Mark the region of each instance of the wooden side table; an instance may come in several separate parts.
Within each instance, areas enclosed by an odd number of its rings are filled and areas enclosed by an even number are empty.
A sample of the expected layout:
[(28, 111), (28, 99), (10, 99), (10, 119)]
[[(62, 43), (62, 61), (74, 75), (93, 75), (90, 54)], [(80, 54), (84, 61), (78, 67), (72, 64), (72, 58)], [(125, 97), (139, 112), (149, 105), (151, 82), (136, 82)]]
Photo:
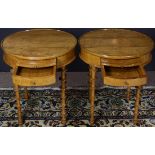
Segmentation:
[(5, 63), (12, 67), (12, 77), (15, 87), (17, 103), (18, 115), (18, 120), (20, 127), (23, 124), (22, 117), (20, 101), (19, 90), (19, 86), (25, 86), (25, 96), (28, 100), (27, 86), (41, 86), (48, 85), (52, 84), (56, 82), (56, 68), (62, 68), (61, 89), (62, 87), (61, 94), (61, 103), (62, 107), (61, 114), (62, 118), (61, 121), (65, 126), (66, 120), (66, 105), (65, 101), (66, 97), (65, 94), (66, 84), (66, 66), (70, 63), (76, 58), (75, 49), (77, 42), (76, 38), (72, 35), (66, 32), (54, 29), (33, 29), (31, 30), (21, 31), (10, 35), (4, 39), (1, 45), (4, 52), (3, 56)]
[[(101, 29), (93, 31), (92, 31), (85, 34), (79, 39), (79, 41), (81, 48), (80, 57), (85, 63), (89, 64), (89, 82), (90, 84), (89, 89), (91, 109), (90, 112), (91, 113), (90, 124), (93, 125), (94, 123), (94, 108), (95, 88), (95, 78), (96, 68), (101, 68), (105, 66), (116, 67), (121, 67), (119, 68), (128, 67), (140, 66), (143, 68), (144, 65), (148, 64), (151, 60), (151, 51), (153, 48), (154, 44), (151, 38), (144, 34), (134, 31), (122, 29)], [(128, 90), (130, 90), (130, 87), (128, 87)]]

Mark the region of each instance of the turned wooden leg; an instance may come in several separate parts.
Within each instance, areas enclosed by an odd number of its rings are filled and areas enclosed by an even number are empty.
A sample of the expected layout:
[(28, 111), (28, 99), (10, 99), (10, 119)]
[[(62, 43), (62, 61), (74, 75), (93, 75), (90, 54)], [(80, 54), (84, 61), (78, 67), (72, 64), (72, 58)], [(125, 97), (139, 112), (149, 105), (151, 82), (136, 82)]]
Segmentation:
[(127, 100), (129, 103), (130, 99), (130, 93), (131, 87), (128, 87), (127, 90)]
[(27, 101), (29, 99), (29, 95), (28, 92), (27, 87), (24, 87), (24, 92), (25, 90), (24, 96)]
[(136, 99), (134, 113), (134, 124), (136, 125), (138, 122), (138, 113), (140, 100), (141, 94), (141, 86), (139, 86), (138, 88), (137, 86)]
[(66, 100), (66, 94), (65, 96), (66, 85), (66, 71), (65, 67), (62, 68), (61, 79), (61, 107), (62, 105), (61, 114), (61, 121), (64, 126), (66, 123), (66, 102), (65, 104)]
[(19, 86), (15, 85), (14, 88), (15, 86), (16, 100), (16, 104), (18, 112), (18, 122), (19, 126), (22, 126), (23, 124), (22, 115), (21, 108), (20, 99), (19, 90)]
[(94, 107), (95, 93), (95, 82), (96, 68), (94, 66), (90, 66), (89, 71), (90, 75), (89, 76), (90, 80), (89, 81), (90, 84), (89, 89), (90, 89), (89, 91), (90, 95), (89, 93), (90, 101), (90, 125), (93, 126), (94, 126)]
[(91, 69), (89, 67), (89, 102), (91, 99)]

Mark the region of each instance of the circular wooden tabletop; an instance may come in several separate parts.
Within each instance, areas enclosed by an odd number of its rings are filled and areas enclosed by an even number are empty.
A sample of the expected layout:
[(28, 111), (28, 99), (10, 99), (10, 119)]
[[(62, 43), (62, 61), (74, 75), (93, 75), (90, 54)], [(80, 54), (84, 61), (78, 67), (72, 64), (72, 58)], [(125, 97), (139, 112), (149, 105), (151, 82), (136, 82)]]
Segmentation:
[(151, 52), (151, 51), (153, 48), (154, 44), (152, 39), (146, 35), (138, 32), (129, 30), (121, 29), (100, 29), (98, 30), (92, 31), (85, 34), (80, 38), (79, 42), (81, 47), (81, 51), (87, 52), (90, 54), (95, 55), (101, 57), (112, 59), (125, 59), (139, 57)]
[(74, 49), (76, 45), (77, 41), (75, 37), (72, 35), (66, 32), (54, 29), (34, 29), (30, 30), (27, 30), (14, 33), (4, 39), (2, 43), (2, 48), (3, 50), (7, 55), (14, 56), (17, 58), (32, 60), (42, 60), (59, 57), (64, 55), (68, 53)]

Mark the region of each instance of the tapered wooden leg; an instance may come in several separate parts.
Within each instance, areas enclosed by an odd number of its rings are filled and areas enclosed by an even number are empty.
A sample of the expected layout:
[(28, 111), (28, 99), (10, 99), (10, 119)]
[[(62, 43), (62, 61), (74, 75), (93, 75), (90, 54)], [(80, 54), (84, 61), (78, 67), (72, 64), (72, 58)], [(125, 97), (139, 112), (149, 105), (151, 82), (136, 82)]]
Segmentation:
[(29, 95), (28, 92), (27, 87), (24, 87), (25, 92), (24, 95), (25, 99), (28, 100), (29, 99)]
[(138, 122), (138, 113), (140, 100), (141, 94), (141, 86), (139, 86), (138, 88), (137, 86), (136, 99), (134, 113), (134, 124), (136, 125)]
[(61, 121), (64, 126), (66, 123), (66, 97), (65, 93), (66, 89), (66, 71), (65, 67), (62, 68), (61, 79), (61, 107), (62, 105), (61, 114)]
[(90, 103), (90, 125), (93, 126), (94, 126), (94, 107), (95, 93), (95, 82), (96, 68), (94, 66), (90, 66), (89, 71), (89, 75), (90, 73), (89, 78), (90, 78), (89, 82), (90, 84), (89, 89), (90, 89), (89, 91), (90, 95), (89, 93)]
[(130, 93), (131, 87), (128, 87), (127, 90), (127, 100), (129, 103), (130, 99)]
[(16, 104), (18, 112), (18, 122), (19, 126), (22, 126), (23, 124), (22, 115), (21, 108), (20, 99), (19, 90), (19, 86), (15, 85), (14, 88), (15, 86), (16, 100)]

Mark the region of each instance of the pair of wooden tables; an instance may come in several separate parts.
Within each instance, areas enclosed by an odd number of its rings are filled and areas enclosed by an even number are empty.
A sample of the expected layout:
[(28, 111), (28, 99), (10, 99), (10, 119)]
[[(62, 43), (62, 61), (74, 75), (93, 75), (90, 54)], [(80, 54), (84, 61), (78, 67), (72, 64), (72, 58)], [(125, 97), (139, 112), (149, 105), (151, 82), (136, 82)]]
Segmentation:
[[(13, 68), (13, 71), (17, 70), (18, 67), (23, 66), (27, 68), (41, 68), (48, 67), (51, 62), (55, 61), (54, 66), (57, 68), (62, 68), (62, 91), (61, 95), (62, 109), (62, 123), (65, 124), (66, 122), (66, 115), (65, 108), (66, 110), (65, 97), (65, 89), (66, 75), (65, 77), (66, 66), (70, 63), (76, 58), (75, 49), (77, 42), (76, 38), (72, 35), (68, 33), (59, 30), (51, 29), (33, 29), (15, 33), (5, 38), (2, 43), (2, 48), (4, 52), (4, 60), (7, 64)], [(89, 88), (91, 108), (91, 123), (93, 126), (94, 120), (94, 109), (95, 87), (95, 76), (96, 68), (101, 68), (101, 58), (104, 58), (104, 64), (107, 65), (123, 67), (128, 67), (140, 65), (143, 66), (147, 64), (151, 61), (151, 51), (154, 45), (152, 39), (144, 34), (137, 32), (129, 30), (121, 29), (101, 29), (86, 33), (79, 39), (79, 43), (81, 47), (80, 58), (91, 67), (89, 68), (90, 78), (90, 86)], [(21, 81), (18, 79), (14, 79), (14, 86), (18, 81), (18, 85), (25, 86), (41, 86), (46, 84), (42, 79), (37, 83), (30, 81)], [(20, 102), (18, 102), (17, 107), (21, 111)], [(19, 95), (17, 92), (16, 96), (19, 101)], [(17, 115), (21, 118), (21, 112)], [(20, 125), (22, 125), (22, 121), (20, 120)], [(16, 87), (16, 91), (18, 91), (18, 87)], [(53, 76), (56, 76), (55, 71)], [(27, 75), (30, 76), (31, 72)]]

